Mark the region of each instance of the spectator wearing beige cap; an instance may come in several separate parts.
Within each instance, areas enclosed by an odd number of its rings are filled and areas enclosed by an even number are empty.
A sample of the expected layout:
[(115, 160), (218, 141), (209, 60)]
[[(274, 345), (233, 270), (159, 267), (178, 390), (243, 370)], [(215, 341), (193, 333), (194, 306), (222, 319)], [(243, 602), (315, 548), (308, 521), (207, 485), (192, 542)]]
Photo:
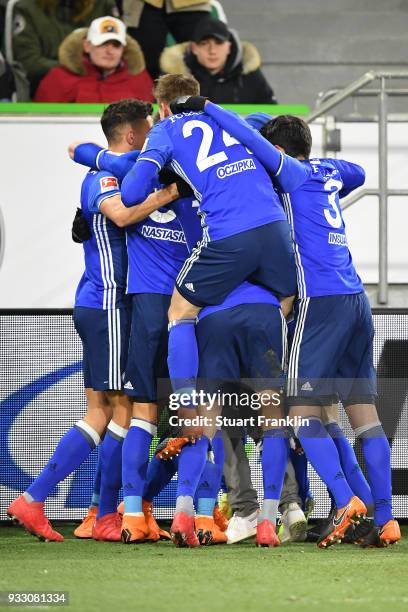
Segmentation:
[(58, 65), (58, 49), (63, 40), (76, 28), (88, 27), (93, 20), (104, 15), (119, 16), (114, 0), (18, 0), (13, 9), (13, 58), (21, 64), (30, 82), (32, 97), (40, 81), (50, 69)]
[(152, 89), (153, 83), (146, 70), (143, 54), (137, 42), (127, 35), (124, 23), (118, 19), (108, 16), (93, 20), (88, 30), (80, 29), (73, 32), (62, 42), (59, 51), (59, 65), (51, 70), (40, 83), (35, 96), (35, 102), (79, 102), (84, 103), (113, 102), (123, 98), (137, 98), (147, 101), (153, 101)]

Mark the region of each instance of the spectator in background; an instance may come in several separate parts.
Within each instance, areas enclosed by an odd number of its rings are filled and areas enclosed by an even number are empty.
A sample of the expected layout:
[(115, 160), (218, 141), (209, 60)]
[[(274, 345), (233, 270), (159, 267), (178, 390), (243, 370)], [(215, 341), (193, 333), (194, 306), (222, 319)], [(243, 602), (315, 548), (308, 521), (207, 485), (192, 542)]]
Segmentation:
[(201, 95), (208, 97), (215, 103), (258, 103), (273, 104), (277, 102), (273, 91), (260, 69), (261, 61), (259, 53), (254, 45), (249, 42), (241, 42), (236, 32), (228, 29), (225, 23), (209, 17), (198, 23), (192, 37), (192, 42), (176, 45), (163, 50), (160, 60), (160, 67), (163, 73), (169, 73), (192, 74), (200, 84)]
[(26, 72), (31, 85), (31, 95), (33, 96), (40, 80), (44, 77), (49, 70), (58, 64), (58, 49), (61, 43), (75, 28), (86, 27), (96, 18), (105, 15), (118, 15), (114, 0), (19, 0), (14, 10), (14, 24), (13, 43), (14, 59), (20, 62)]
[(146, 60), (147, 69), (154, 80), (159, 76), (159, 57), (165, 46), (167, 34), (170, 33), (178, 43), (191, 40), (192, 33), (198, 22), (212, 11), (211, 2), (202, 0), (121, 0), (118, 4), (128, 28), (128, 33), (136, 39), (140, 44)]
[(67, 37), (60, 46), (59, 55), (60, 66), (53, 68), (40, 83), (35, 98), (36, 102), (80, 102), (84, 103), (113, 102), (123, 98), (138, 98), (147, 101), (153, 101), (152, 89), (153, 83), (145, 68), (144, 58), (138, 43), (126, 34), (126, 28), (123, 22), (115, 18), (107, 16), (93, 20), (88, 30), (84, 29), (76, 30)]

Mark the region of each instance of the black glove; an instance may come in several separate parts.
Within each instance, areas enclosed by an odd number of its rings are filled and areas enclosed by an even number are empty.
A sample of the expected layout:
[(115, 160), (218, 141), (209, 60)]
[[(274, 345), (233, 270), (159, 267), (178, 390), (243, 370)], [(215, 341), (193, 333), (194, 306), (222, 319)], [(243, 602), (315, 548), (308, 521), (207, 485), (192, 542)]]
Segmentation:
[(166, 186), (171, 184), (176, 183), (180, 198), (190, 197), (193, 193), (193, 191), (189, 185), (182, 179), (178, 175), (167, 168), (162, 168), (159, 173), (159, 179), (160, 183)]
[(72, 236), (72, 240), (77, 243), (81, 243), (90, 239), (91, 237), (91, 232), (87, 222), (80, 208), (77, 208), (75, 216), (73, 221), (71, 234)]
[(170, 107), (173, 114), (176, 114), (188, 111), (203, 111), (206, 102), (208, 98), (201, 96), (182, 96), (171, 102)]

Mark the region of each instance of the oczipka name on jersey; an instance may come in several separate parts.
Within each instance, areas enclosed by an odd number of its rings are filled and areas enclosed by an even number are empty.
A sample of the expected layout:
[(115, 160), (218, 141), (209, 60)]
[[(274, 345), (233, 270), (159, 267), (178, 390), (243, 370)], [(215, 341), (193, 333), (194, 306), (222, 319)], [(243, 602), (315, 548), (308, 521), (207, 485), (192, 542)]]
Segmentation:
[(232, 175), (250, 170), (255, 170), (256, 166), (254, 160), (249, 158), (228, 164), (217, 169), (217, 178), (223, 179)]
[(148, 225), (144, 225), (142, 228), (142, 235), (148, 238), (151, 238), (159, 240), (170, 241), (180, 243), (185, 243), (185, 239), (184, 234), (181, 230), (176, 230), (164, 228), (156, 227)]
[(345, 234), (338, 233), (334, 232), (329, 232), (328, 239), (328, 243), (331, 244), (339, 245), (344, 246), (348, 246), (347, 242), (347, 238)]

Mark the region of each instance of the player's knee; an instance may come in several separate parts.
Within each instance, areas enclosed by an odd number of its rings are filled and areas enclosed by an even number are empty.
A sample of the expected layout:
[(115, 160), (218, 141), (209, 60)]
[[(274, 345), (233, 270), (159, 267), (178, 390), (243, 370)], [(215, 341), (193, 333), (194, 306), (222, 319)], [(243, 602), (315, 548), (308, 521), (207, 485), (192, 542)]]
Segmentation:
[(168, 312), (168, 317), (170, 322), (182, 319), (188, 319), (196, 317), (200, 309), (196, 306), (187, 301), (177, 290), (174, 290)]

